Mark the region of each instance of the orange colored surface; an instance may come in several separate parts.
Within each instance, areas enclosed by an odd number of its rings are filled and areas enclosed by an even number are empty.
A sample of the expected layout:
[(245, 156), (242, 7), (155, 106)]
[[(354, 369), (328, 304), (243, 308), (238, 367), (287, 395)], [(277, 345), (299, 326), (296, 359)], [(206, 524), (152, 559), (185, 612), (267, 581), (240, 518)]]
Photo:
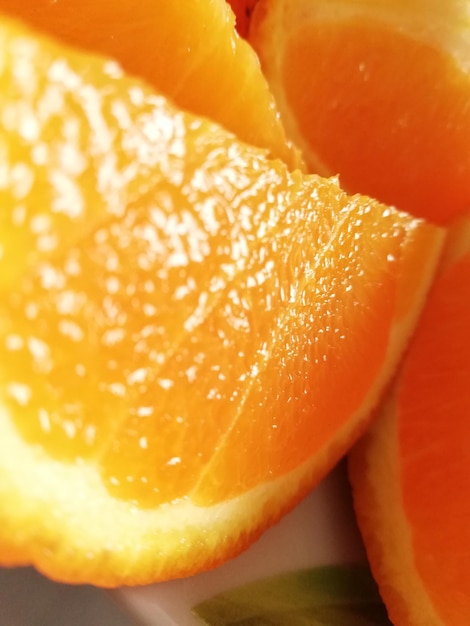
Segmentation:
[(465, 626), (470, 620), (470, 569), (469, 560), (470, 532), (467, 494), (470, 489), (470, 453), (468, 449), (470, 397), (469, 379), (470, 343), (468, 324), (470, 316), (470, 241), (467, 221), (453, 230), (441, 269), (433, 286), (395, 386), (371, 429), (350, 455), (350, 466), (356, 511), (372, 568), (393, 623), (402, 626)]
[(307, 25), (290, 38), (285, 51), (283, 77), (288, 102), (303, 134), (315, 153), (330, 173), (340, 173), (343, 187), (352, 192), (361, 192), (437, 222), (447, 222), (470, 209), (470, 111), (468, 106), (470, 77), (459, 68), (451, 56), (431, 46), (373, 23), (350, 23)]
[[(456, 8), (453, 16), (452, 2), (447, 3), (442, 16), (437, 15), (438, 8), (411, 2), (406, 7), (388, 0), (369, 2), (314, 2), (310, 0), (261, 0), (254, 12), (250, 38), (262, 61), (262, 66), (278, 102), (289, 133), (302, 149), (309, 169), (324, 175), (339, 175), (343, 187), (350, 193), (363, 193), (440, 224), (449, 224), (454, 218), (467, 214), (470, 206), (470, 112), (469, 106), (470, 78), (457, 53), (464, 26)], [(433, 26), (442, 23), (441, 31)]]
[(292, 167), (300, 166), (299, 154), (287, 142), (274, 101), (260, 70), (256, 56), (248, 45), (236, 34), (233, 15), (224, 0), (192, 0), (188, 2), (161, 0), (142, 1), (122, 0), (21, 0), (0, 0), (0, 12), (20, 18), (40, 29), (60, 38), (65, 42), (116, 59), (127, 72), (144, 79), (183, 108), (217, 121), (246, 141), (267, 149), (273, 157), (282, 158)]
[(412, 533), (412, 545), (417, 572), (444, 624), (466, 624), (470, 619), (470, 529), (467, 493), (470, 493), (470, 453), (468, 442), (470, 435), (469, 413), (470, 409), (470, 336), (469, 332), (470, 308), (470, 253), (446, 271), (434, 288), (405, 366), (399, 390), (398, 411), (398, 435), (404, 512)]
[[(301, 224), (288, 236), (301, 244), (284, 262), (288, 267), (282, 270), (282, 262), (275, 262), (269, 290), (264, 294), (258, 290), (259, 306), (268, 309), (277, 305), (272, 293), (291, 290), (291, 301), (285, 310), (273, 310), (273, 322), (265, 326), (257, 322), (258, 350), (254, 352), (246, 386), (236, 390), (241, 402), (225, 410), (223, 418), (228, 425), (196, 491), (197, 501), (202, 504), (238, 495), (268, 479), (273, 480), (287, 473), (321, 451), (360, 408), (383, 364), (389, 341), (388, 330), (392, 325), (396, 312), (396, 272), (401, 264), (403, 237), (390, 236), (391, 221), (358, 211), (362, 243), (368, 248), (380, 247), (378, 264), (371, 264), (358, 253), (356, 240), (346, 235), (351, 228), (349, 219), (337, 225), (331, 246), (321, 260), (309, 259), (306, 226)], [(293, 294), (289, 274), (298, 272), (299, 265), (306, 275), (295, 279)], [(393, 270), (387, 273), (388, 257), (396, 259)], [(354, 362), (354, 376), (350, 372)]]
[[(222, 198), (204, 218), (205, 192), (193, 190), (175, 192), (163, 180), (155, 193), (166, 195), (166, 210), (147, 197), (127, 209), (125, 218), (112, 219), (68, 250), (47, 262), (6, 296), (2, 309), (6, 348), (1, 357), (9, 405), (24, 439), (42, 444), (51, 456), (63, 460), (99, 458), (99, 465), (112, 493), (152, 507), (192, 492), (200, 504), (221, 501), (289, 472), (321, 450), (361, 407), (382, 366), (397, 305), (397, 281), (406, 247), (408, 218), (390, 214), (386, 219), (378, 206), (367, 213), (361, 205), (348, 211), (348, 220), (320, 216), (335, 202), (346, 203), (333, 184), (313, 180), (288, 192), (286, 174), (250, 158), (218, 176), (226, 194), (245, 179), (244, 193), (227, 208)], [(243, 211), (256, 179), (267, 182), (255, 195), (259, 208), (249, 210), (245, 225), (240, 230), (232, 217)], [(270, 211), (282, 211), (262, 238), (255, 235)], [(176, 219), (189, 229), (176, 238), (171, 229)], [(308, 194), (315, 192), (318, 204), (305, 213)], [(315, 241), (331, 237), (329, 248), (322, 253)], [(355, 220), (360, 228), (360, 249), (350, 227)], [(301, 210), (305, 216), (292, 227), (293, 213)], [(268, 199), (275, 179), (276, 205)], [(211, 190), (211, 204), (218, 194)], [(227, 248), (227, 231), (232, 231)]]
[(335, 181), (290, 171), (281, 160), (268, 160), (264, 151), (241, 142), (218, 125), (178, 109), (105, 59), (81, 54), (1, 21), (0, 114), (5, 176), (0, 221), (0, 563), (33, 564), (58, 580), (106, 585), (140, 584), (191, 574), (216, 565), (243, 550), (312, 488), (366, 428), (370, 413), (395, 366), (414, 324), (432, 274), (442, 239), (441, 230), (362, 196), (348, 197)]
[(236, 18), (236, 27), (237, 31), (241, 36), (245, 37), (248, 33), (250, 18), (253, 9), (257, 2), (257, 0), (227, 0), (235, 14)]

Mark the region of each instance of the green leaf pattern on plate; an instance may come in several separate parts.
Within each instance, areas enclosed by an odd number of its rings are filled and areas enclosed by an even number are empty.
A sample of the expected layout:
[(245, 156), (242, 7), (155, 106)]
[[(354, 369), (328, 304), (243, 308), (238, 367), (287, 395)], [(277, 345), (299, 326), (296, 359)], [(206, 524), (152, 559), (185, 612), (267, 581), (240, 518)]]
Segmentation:
[(390, 622), (369, 569), (366, 565), (342, 565), (340, 566), (329, 566), (293, 572), (257, 581), (232, 590), (227, 591), (207, 600), (195, 607), (193, 611), (203, 623), (209, 626), (390, 626)]

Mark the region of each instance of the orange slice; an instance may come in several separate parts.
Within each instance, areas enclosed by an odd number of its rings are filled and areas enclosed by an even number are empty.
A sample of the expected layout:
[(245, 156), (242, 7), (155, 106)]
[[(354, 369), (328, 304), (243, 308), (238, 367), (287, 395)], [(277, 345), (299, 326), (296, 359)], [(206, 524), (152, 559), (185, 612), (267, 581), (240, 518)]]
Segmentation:
[(454, 232), (446, 260), (433, 287), (417, 331), (388, 405), (365, 438), (351, 454), (350, 468), (357, 514), (372, 567), (393, 622), (402, 626), (464, 626), (470, 622), (470, 515), (467, 495), (470, 490), (469, 416), (470, 408), (470, 336), (468, 329), (470, 314), (470, 228), (468, 223)]
[(64, 42), (106, 55), (118, 61), (126, 71), (144, 79), (183, 108), (216, 121), (238, 135), (241, 139), (269, 150), (272, 157), (281, 158), (293, 168), (302, 166), (298, 151), (287, 141), (277, 108), (261, 71), (257, 57), (251, 48), (236, 32), (233, 14), (225, 0), (192, 0), (188, 2), (161, 0), (136, 1), (132, 0), (20, 0), (0, 0), (0, 11), (22, 19), (40, 29), (61, 38)]
[(342, 186), (349, 192), (360, 192), (441, 224), (449, 224), (455, 217), (467, 214), (470, 206), (470, 147), (469, 3), (458, 0), (437, 3), (431, 0), (260, 0), (254, 11), (249, 38), (260, 56), (264, 72), (275, 95), (289, 135), (301, 147), (310, 170), (324, 175), (339, 174)]
[[(441, 246), (441, 230), (364, 197), (348, 197), (334, 181), (290, 172), (281, 161), (267, 161), (264, 151), (244, 144), (219, 126), (179, 110), (106, 60), (76, 53), (5, 22), (1, 26), (0, 118), (9, 122), (1, 127), (5, 197), (1, 205), (0, 310), (0, 560), (7, 564), (32, 563), (53, 578), (109, 586), (142, 583), (185, 575), (216, 565), (242, 550), (297, 502), (327, 472), (366, 427), (368, 415), (396, 363), (417, 316)], [(29, 172), (20, 185), (14, 173)]]

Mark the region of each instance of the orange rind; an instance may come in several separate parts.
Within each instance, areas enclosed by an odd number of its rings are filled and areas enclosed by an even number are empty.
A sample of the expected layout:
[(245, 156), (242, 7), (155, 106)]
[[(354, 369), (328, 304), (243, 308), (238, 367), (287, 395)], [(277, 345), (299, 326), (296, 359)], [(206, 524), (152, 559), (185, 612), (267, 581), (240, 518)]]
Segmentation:
[[(219, 126), (178, 109), (137, 79), (126, 76), (115, 62), (77, 52), (7, 21), (0, 23), (0, 118), (8, 121), (0, 130), (6, 173), (0, 235), (0, 562), (7, 565), (31, 564), (56, 580), (106, 586), (133, 585), (189, 575), (216, 565), (243, 550), (294, 505), (329, 471), (364, 430), (415, 324), (439, 256), (443, 231), (363, 196), (347, 196), (334, 180), (292, 172), (279, 160), (268, 161), (265, 151), (245, 144)], [(18, 189), (13, 174), (20, 166), (30, 172), (30, 185)], [(40, 246), (38, 236), (46, 237), (50, 246)]]

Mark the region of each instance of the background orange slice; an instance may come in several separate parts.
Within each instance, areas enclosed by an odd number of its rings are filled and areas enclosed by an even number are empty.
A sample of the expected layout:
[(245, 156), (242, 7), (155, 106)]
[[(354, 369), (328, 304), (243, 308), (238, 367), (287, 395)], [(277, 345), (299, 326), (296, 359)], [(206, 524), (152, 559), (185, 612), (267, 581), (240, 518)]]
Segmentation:
[[(108, 585), (137, 584), (189, 574), (214, 566), (242, 550), (302, 497), (330, 469), (366, 427), (369, 414), (398, 359), (415, 322), (440, 251), (441, 230), (361, 196), (348, 197), (334, 181), (290, 172), (281, 161), (268, 161), (264, 151), (242, 143), (219, 126), (176, 109), (137, 80), (122, 75), (115, 63), (71, 51), (5, 22), (0, 26), (1, 74), (0, 118), (12, 120), (0, 129), (10, 189), (16, 168), (26, 163), (33, 183), (1, 204), (0, 275), (11, 276), (2, 285), (0, 308), (0, 559), (5, 564), (31, 563), (60, 580)], [(56, 245), (44, 251), (30, 231), (38, 219)], [(45, 155), (39, 163), (33, 157), (46, 138)], [(26, 206), (28, 220), (8, 220)], [(15, 236), (19, 251), (6, 245)], [(13, 276), (9, 267), (20, 259)]]
[(454, 0), (437, 3), (433, 0), (373, 0), (366, 2), (359, 0), (260, 0), (253, 14), (249, 39), (259, 54), (264, 72), (276, 97), (288, 133), (302, 149), (309, 168), (323, 175), (339, 174), (342, 186), (348, 191), (365, 193), (400, 208), (442, 224), (450, 223), (457, 216), (467, 214), (470, 206), (470, 151), (469, 2)]
[(12, 15), (71, 44), (103, 54), (116, 60), (130, 73), (144, 79), (183, 108), (216, 121), (235, 133), (243, 140), (267, 149), (272, 157), (281, 158), (293, 168), (301, 166), (298, 151), (287, 141), (275, 103), (260, 69), (259, 62), (251, 47), (237, 35), (234, 24), (234, 16), (225, 0), (192, 0), (188, 2), (161, 0), (140, 1), (126, 0), (21, 0), (0, 0), (0, 12)]
[(227, 0), (235, 14), (236, 20), (236, 27), (237, 31), (241, 36), (246, 37), (248, 33), (250, 20), (251, 20), (251, 15), (258, 0)]
[(455, 229), (446, 260), (432, 289), (423, 315), (388, 405), (365, 438), (350, 454), (350, 469), (356, 509), (371, 565), (394, 624), (420, 626), (448, 625), (463, 626), (470, 621), (470, 569), (468, 556), (470, 547), (470, 515), (467, 495), (470, 490), (470, 455), (468, 451), (470, 398), (469, 382), (470, 340), (468, 330), (470, 315), (470, 232), (468, 223)]

